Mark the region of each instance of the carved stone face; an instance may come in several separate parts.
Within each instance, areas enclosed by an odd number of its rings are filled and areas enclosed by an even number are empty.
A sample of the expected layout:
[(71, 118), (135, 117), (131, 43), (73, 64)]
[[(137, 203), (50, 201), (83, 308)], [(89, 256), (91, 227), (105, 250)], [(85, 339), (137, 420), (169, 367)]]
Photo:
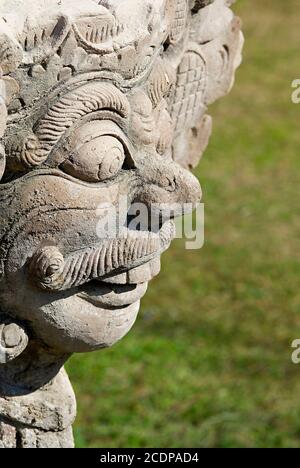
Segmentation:
[[(11, 0), (0, 7), (0, 174), (2, 178), (0, 189), (0, 290), (2, 311), (27, 323), (35, 336), (48, 346), (64, 352), (83, 352), (112, 345), (126, 334), (135, 321), (141, 300), (151, 279), (159, 273), (161, 255), (169, 246), (174, 234), (173, 222), (167, 216), (169, 206), (174, 217), (183, 213), (187, 204), (194, 206), (200, 201), (200, 183), (188, 170), (196, 166), (207, 144), (211, 129), (211, 120), (206, 114), (207, 106), (230, 90), (235, 70), (239, 63), (242, 41), (239, 20), (234, 18), (226, 0), (105, 0), (80, 2), (76, 0), (14, 1), (14, 9)], [(130, 207), (137, 201), (160, 215), (160, 226), (154, 230), (129, 229)], [(117, 233), (105, 228), (108, 206), (121, 216), (122, 221)], [(120, 203), (126, 197), (127, 205)]]

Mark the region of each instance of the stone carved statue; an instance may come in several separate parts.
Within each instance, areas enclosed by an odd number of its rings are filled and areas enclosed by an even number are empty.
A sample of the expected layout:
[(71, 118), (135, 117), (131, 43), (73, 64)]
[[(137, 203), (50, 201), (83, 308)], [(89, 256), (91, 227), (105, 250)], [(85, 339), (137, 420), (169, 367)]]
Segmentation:
[[(160, 272), (160, 255), (169, 247), (174, 233), (173, 222), (164, 215), (165, 206), (196, 205), (200, 199), (200, 185), (189, 170), (197, 165), (207, 145), (211, 131), (211, 118), (206, 114), (208, 105), (229, 91), (233, 83), (234, 73), (240, 62), (243, 39), (239, 21), (230, 10), (231, 0), (51, 0), (2, 0), (0, 4), (0, 447), (73, 447), (72, 426), (76, 412), (75, 398), (63, 366), (71, 354), (98, 350), (112, 345), (123, 337), (133, 326), (149, 281)], [(119, 202), (121, 196), (126, 197), (129, 206), (136, 201), (158, 207), (161, 223), (157, 231), (129, 229), (125, 222), (119, 234), (100, 239), (97, 230), (102, 217), (99, 207), (107, 204), (120, 211)], [(174, 217), (182, 213), (174, 210)]]

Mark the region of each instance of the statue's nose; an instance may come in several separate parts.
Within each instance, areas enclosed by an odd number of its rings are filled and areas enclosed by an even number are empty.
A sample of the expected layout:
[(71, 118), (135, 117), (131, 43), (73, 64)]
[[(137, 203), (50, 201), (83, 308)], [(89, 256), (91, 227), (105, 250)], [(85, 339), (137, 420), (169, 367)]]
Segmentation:
[(194, 175), (180, 166), (172, 160), (165, 160), (153, 161), (146, 163), (143, 168), (139, 171), (143, 183), (137, 196), (137, 201), (145, 204), (149, 207), (158, 209), (162, 215), (166, 212), (172, 211), (172, 216), (180, 216), (193, 210), (200, 202), (202, 193), (199, 181)]

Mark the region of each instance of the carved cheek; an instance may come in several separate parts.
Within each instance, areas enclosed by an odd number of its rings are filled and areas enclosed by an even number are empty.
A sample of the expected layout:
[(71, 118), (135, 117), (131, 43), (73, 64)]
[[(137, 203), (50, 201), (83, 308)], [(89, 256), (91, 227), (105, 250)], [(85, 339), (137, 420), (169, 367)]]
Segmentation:
[(104, 135), (85, 143), (75, 150), (68, 160), (62, 166), (63, 170), (69, 174), (75, 177), (88, 182), (100, 182), (111, 178), (117, 175), (123, 166), (125, 159), (125, 153), (123, 145), (117, 138), (108, 135)]

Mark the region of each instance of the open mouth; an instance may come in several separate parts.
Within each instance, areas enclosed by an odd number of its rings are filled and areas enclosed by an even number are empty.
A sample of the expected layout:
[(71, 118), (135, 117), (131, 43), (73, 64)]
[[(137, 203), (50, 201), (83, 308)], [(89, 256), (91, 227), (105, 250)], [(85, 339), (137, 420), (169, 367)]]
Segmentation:
[(121, 274), (113, 276), (104, 280), (94, 280), (81, 287), (81, 291), (77, 296), (81, 298), (97, 307), (106, 309), (119, 308), (125, 307), (140, 301), (147, 291), (149, 281), (159, 274), (160, 270), (160, 258), (158, 257), (150, 262)]
[(114, 40), (116, 40), (124, 30), (124, 26), (117, 21), (111, 14), (107, 13), (107, 15), (101, 15), (94, 17), (81, 18), (73, 25), (76, 36), (81, 42), (101, 52), (108, 52), (112, 50)]
[(125, 307), (140, 301), (147, 291), (148, 283), (137, 285), (110, 285), (100, 282), (92, 281), (84, 288), (84, 292), (79, 293), (77, 296), (92, 304), (97, 307), (104, 309), (120, 308)]
[(64, 257), (56, 246), (46, 246), (38, 250), (31, 260), (29, 270), (39, 286), (43, 289), (54, 292), (83, 287), (89, 283), (96, 282), (121, 285), (146, 283), (156, 274), (157, 264), (155, 260), (168, 248), (176, 233), (174, 223), (171, 219), (170, 221), (164, 223), (158, 232), (144, 232), (134, 231), (124, 228), (122, 236), (114, 238), (105, 239), (96, 246), (82, 249)]

